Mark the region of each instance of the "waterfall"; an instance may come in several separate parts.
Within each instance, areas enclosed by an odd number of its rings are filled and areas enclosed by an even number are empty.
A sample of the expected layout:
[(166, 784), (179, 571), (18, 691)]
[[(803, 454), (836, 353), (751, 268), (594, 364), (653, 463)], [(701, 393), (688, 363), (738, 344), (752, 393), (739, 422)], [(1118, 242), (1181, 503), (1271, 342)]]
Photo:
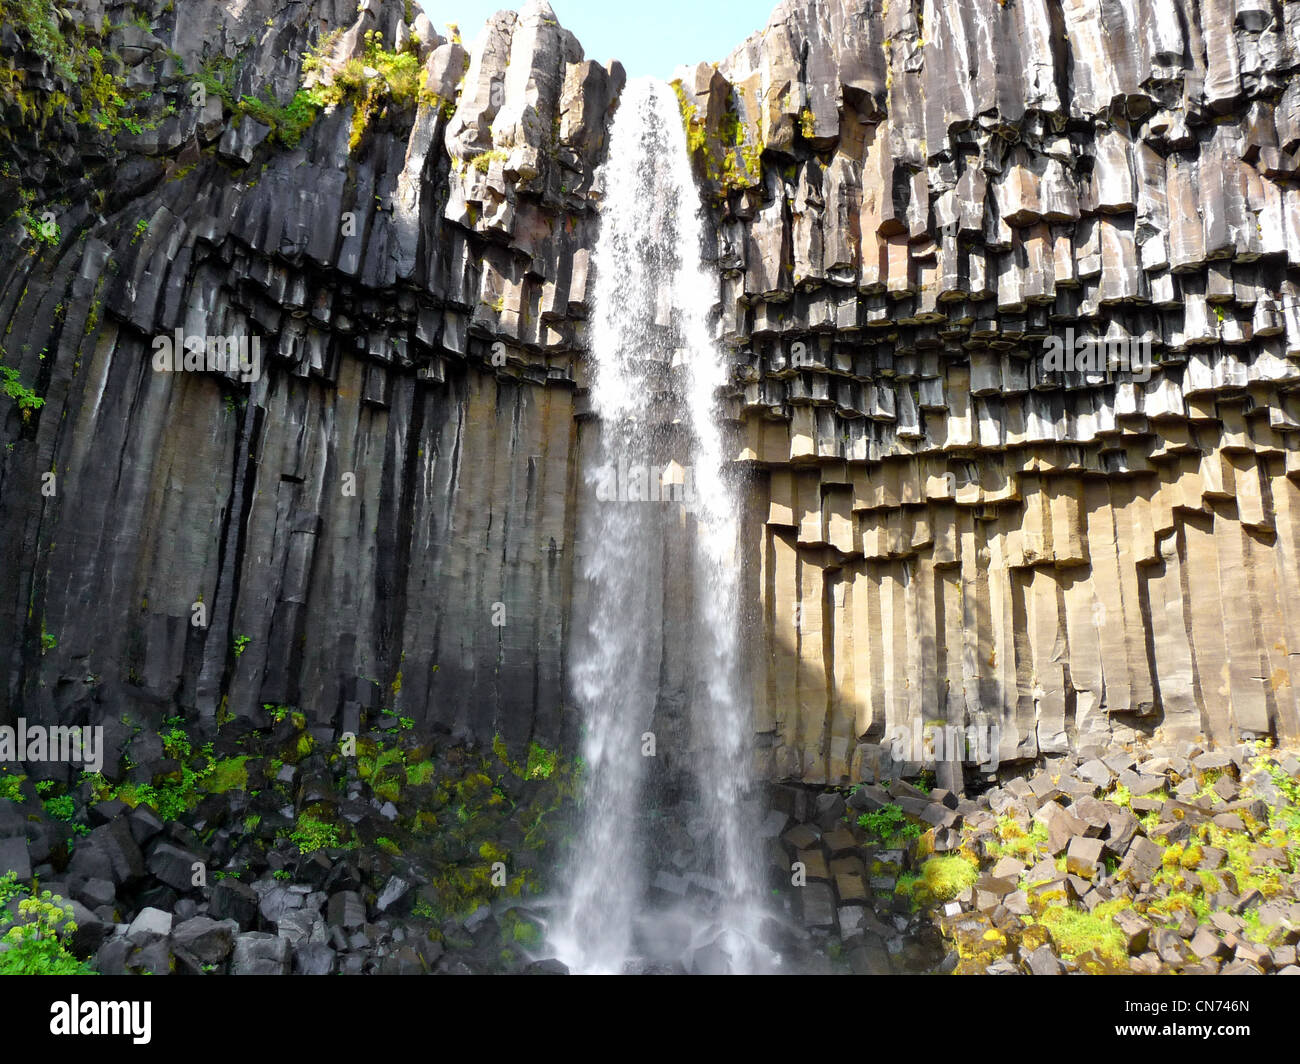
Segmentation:
[(731, 971), (754, 971), (764, 966), (757, 944), (759, 877), (752, 851), (756, 832), (745, 820), (752, 728), (739, 688), (739, 496), (728, 481), (725, 441), (715, 401), (729, 374), (725, 357), (710, 335), (709, 317), (718, 285), (702, 262), (703, 219), (675, 93), (664, 83), (644, 78), (628, 83), (612, 128), (598, 244), (590, 350), (590, 404), (599, 424), (599, 441), (586, 463), (580, 534), (584, 547), (578, 575), (586, 618), (575, 626), (569, 673), (584, 725), (585, 791), (580, 829), (567, 873), (568, 895), (552, 938), (562, 958), (577, 972), (621, 972), (634, 960), (633, 931), (647, 883), (651, 839), (643, 825), (647, 763), (642, 746), (656, 711), (663, 658), (666, 538), (687, 510), (692, 559), (683, 617), (668, 617), (668, 624), (685, 624), (691, 745), (689, 755), (699, 809), (697, 842), (709, 848), (715, 903), (705, 916), (692, 918), (692, 944), (707, 940)]

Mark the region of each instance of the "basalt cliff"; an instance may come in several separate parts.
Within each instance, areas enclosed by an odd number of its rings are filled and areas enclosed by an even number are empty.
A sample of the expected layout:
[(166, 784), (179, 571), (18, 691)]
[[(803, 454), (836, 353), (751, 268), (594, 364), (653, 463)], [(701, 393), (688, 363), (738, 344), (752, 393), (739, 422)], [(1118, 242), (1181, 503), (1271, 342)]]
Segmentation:
[[(874, 779), (892, 727), (996, 725), (1002, 764), (1168, 738), (1214, 743), (1300, 734), (1292, 658), (1300, 651), (1300, 304), (1300, 4), (1247, 0), (788, 0), (727, 59), (678, 71), (682, 117), (709, 215), (706, 254), (717, 278), (716, 334), (735, 362), (722, 407), (744, 498), (744, 618), (762, 776), (817, 785)], [(293, 706), (323, 740), (385, 713), (483, 742), (566, 744), (578, 729), (565, 690), (590, 421), (585, 369), (607, 137), (626, 79), (620, 64), (591, 61), (543, 0), (459, 34), (392, 0), (251, 0), (241, 3), (67, 0), (33, 23), (27, 2), (4, 0), (0, 200), (12, 214), (0, 236), (0, 433), (0, 718), (122, 727), (122, 716), (268, 724), (277, 707)], [(252, 363), (158, 372), (159, 350), (194, 336), (244, 344)], [(687, 591), (665, 582), (665, 703), (674, 699), (672, 600)], [(950, 758), (940, 780), (960, 791), (961, 764)], [(1129, 361), (1070, 357), (1091, 346)]]

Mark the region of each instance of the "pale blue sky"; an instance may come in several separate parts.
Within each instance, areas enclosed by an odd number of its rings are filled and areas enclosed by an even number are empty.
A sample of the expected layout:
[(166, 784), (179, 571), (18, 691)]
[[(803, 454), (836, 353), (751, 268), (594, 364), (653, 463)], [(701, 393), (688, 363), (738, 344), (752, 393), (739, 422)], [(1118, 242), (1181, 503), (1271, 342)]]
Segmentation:
[[(668, 78), (677, 65), (720, 61), (753, 32), (763, 28), (779, 0), (571, 0), (549, 0), (561, 25), (573, 32), (582, 44), (586, 58), (603, 62), (616, 58), (622, 62), (630, 77), (649, 75)], [(446, 22), (457, 22), (467, 46), (477, 36), (488, 16), (501, 9), (518, 10), (524, 0), (419, 0), (441, 33)]]

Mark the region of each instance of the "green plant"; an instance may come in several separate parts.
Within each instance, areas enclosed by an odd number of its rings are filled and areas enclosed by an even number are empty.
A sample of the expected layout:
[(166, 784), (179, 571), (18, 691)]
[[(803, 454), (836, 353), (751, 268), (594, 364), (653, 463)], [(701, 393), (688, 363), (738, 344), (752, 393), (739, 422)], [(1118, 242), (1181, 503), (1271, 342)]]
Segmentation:
[(70, 79), (74, 76), (71, 47), (58, 28), (58, 17), (52, 0), (3, 0), (0, 4), (0, 21), (21, 31), (27, 39), (31, 51), (51, 64), (59, 74)]
[(1041, 821), (1034, 821), (1027, 832), (1011, 816), (1001, 816), (997, 821), (995, 827), (997, 839), (991, 846), (992, 853), (997, 856), (1010, 856), (1026, 861), (1032, 861), (1046, 845), (1048, 841), (1048, 830)]
[[(178, 768), (146, 785), (130, 781), (114, 786), (101, 773), (84, 774), (83, 779), (91, 784), (91, 801), (119, 800), (132, 807), (143, 804), (152, 807), (163, 821), (173, 821), (196, 807), (222, 766), (218, 786), (229, 781), (233, 766), (213, 759), (211, 744), (206, 744), (197, 757), (183, 728), (172, 726), (160, 733), (166, 754), (180, 763)], [(172, 717), (166, 724), (173, 725), (184, 718)], [(229, 759), (241, 766), (241, 759)]]
[(338, 848), (340, 844), (339, 830), (337, 826), (325, 822), (309, 815), (302, 815), (289, 836), (302, 854), (308, 854), (323, 849)]
[(10, 367), (0, 364), (0, 392), (17, 403), (24, 422), (30, 417), (31, 411), (40, 409), (44, 404), (44, 399), (36, 395), (33, 390), (22, 385), (18, 371)]
[(887, 805), (878, 810), (862, 813), (857, 820), (858, 826), (887, 843), (920, 837), (921, 832), (920, 826), (908, 820), (902, 808), (896, 805)]
[(53, 818), (67, 822), (71, 822), (75, 814), (75, 803), (73, 797), (66, 794), (45, 799), (42, 804), (47, 813)]
[(163, 742), (164, 751), (168, 757), (183, 761), (188, 760), (192, 755), (192, 747), (188, 737), (182, 728), (175, 727), (159, 734)]
[(16, 213), (28, 235), (33, 241), (55, 247), (62, 241), (62, 230), (54, 220), (51, 212), (44, 212), (38, 217), (35, 211), (37, 197), (34, 191), (21, 188), (18, 193), (20, 207)]
[(350, 150), (356, 150), (371, 118), (379, 114), (386, 103), (411, 107), (422, 101), (421, 68), (417, 53), (413, 50), (390, 52), (384, 48), (382, 33), (373, 30), (366, 33), (363, 56), (351, 59), (341, 65), (334, 63), (329, 54), (338, 38), (337, 32), (323, 37), (312, 50), (303, 55), (302, 75), (331, 73), (331, 85), (319, 85), (310, 91), (309, 101), (316, 106), (351, 104), (354, 109), (349, 141)]
[(235, 637), (233, 646), (234, 654), (237, 659), (241, 656), (251, 642), (251, 638), (245, 635), (240, 635)]
[(0, 877), (0, 909), (5, 906), (14, 898), (29, 892), (27, 888), (17, 883), (16, 871), (9, 871)]
[(276, 869), (272, 874), (275, 879), (282, 881), (287, 881), (292, 879), (292, 875), (287, 869)]
[(524, 779), (535, 780), (542, 780), (549, 779), (555, 771), (557, 765), (558, 755), (555, 751), (551, 751), (533, 741), (530, 745), (524, 775)]
[(235, 111), (271, 127), (274, 138), (286, 148), (293, 149), (298, 146), (303, 136), (316, 119), (322, 106), (320, 95), (313, 90), (299, 89), (287, 104), (281, 105), (275, 98), (270, 88), (265, 87), (262, 96), (243, 95), (235, 106)]
[(0, 769), (0, 800), (6, 800), (21, 803), (23, 799), (20, 785), (27, 778), (23, 775), (10, 774), (7, 769)]
[(47, 890), (38, 897), (27, 897), (19, 902), (17, 918), (4, 932), (3, 940), (8, 947), (0, 956), (0, 975), (79, 975), (96, 974), (91, 966), (75, 957), (61, 939), (77, 931), (77, 926), (73, 920), (71, 904)]
[(407, 784), (414, 786), (420, 786), (430, 781), (436, 775), (436, 769), (432, 761), (426, 760), (407, 766), (406, 771)]

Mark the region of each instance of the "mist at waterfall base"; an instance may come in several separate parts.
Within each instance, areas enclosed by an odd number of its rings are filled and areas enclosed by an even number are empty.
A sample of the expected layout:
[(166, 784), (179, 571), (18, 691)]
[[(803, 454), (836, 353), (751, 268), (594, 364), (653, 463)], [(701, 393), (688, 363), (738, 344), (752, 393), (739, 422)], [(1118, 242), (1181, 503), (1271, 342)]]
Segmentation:
[[(675, 92), (652, 78), (629, 82), (613, 124), (605, 181), (590, 348), (590, 399), (599, 437), (586, 464), (578, 565), (584, 616), (575, 620), (569, 665), (570, 683), (583, 724), (584, 796), (547, 941), (572, 971), (589, 974), (652, 971), (757, 972), (774, 969), (778, 958), (762, 943), (763, 896), (757, 861), (757, 810), (750, 796), (752, 728), (739, 677), (738, 499), (729, 479), (715, 395), (729, 381), (726, 359), (711, 337), (709, 318), (717, 285), (702, 262), (702, 218)], [(689, 626), (689, 683), (674, 755), (689, 796), (669, 801), (651, 784), (665, 750), (646, 757), (647, 743), (663, 743), (664, 624)], [(595, 501), (603, 476), (628, 464), (692, 470), (691, 515), (677, 502)], [(686, 573), (665, 564), (666, 544), (684, 527), (690, 544)], [(669, 843), (664, 818), (684, 816), (680, 829)], [(665, 583), (685, 576), (690, 587), (668, 595)], [(665, 617), (667, 599), (686, 604)]]

